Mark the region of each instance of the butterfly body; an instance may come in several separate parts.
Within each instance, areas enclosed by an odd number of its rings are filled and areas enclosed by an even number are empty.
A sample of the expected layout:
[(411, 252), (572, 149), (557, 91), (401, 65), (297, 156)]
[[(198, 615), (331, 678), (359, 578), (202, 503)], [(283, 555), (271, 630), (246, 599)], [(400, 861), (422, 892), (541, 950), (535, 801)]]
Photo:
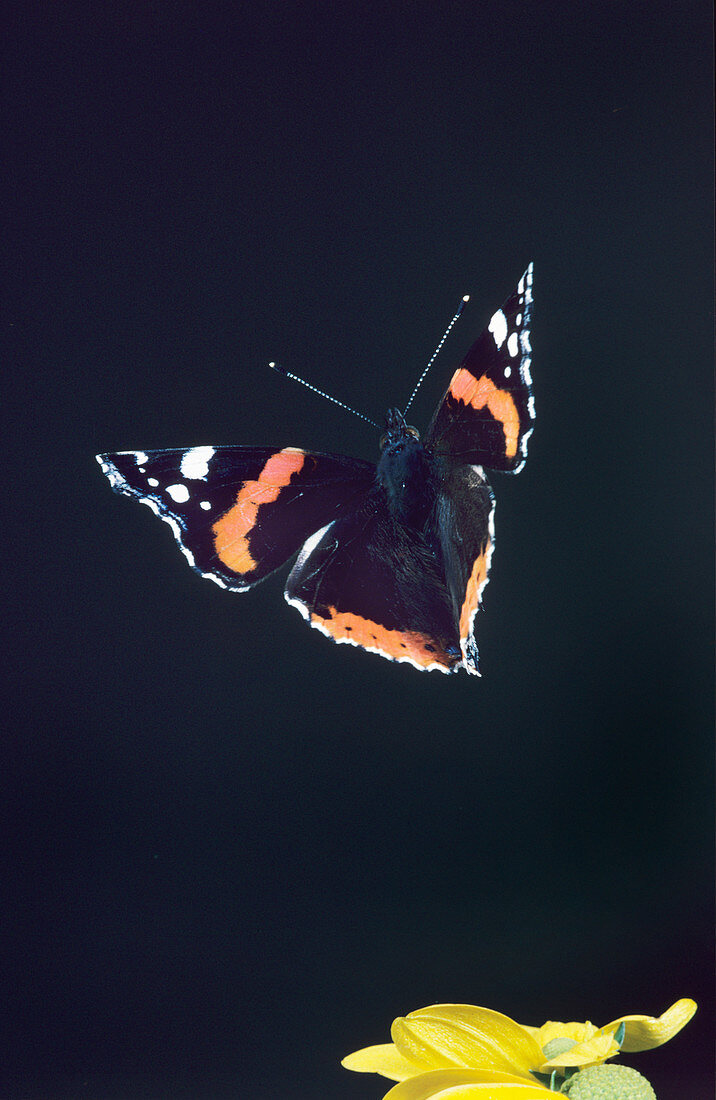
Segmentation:
[(420, 529), (425, 525), (433, 500), (437, 483), (437, 472), (434, 459), (419, 439), (417, 430), (405, 424), (402, 414), (394, 408), (386, 414), (386, 423), (389, 427), (382, 440), (381, 453), (377, 468), (377, 481), (384, 493), (387, 506), (393, 516), (408, 527)]
[(331, 638), (425, 670), (478, 672), (474, 620), (487, 579), (494, 543), (494, 497), (483, 467), (516, 474), (523, 465), (534, 418), (531, 390), (529, 332), (532, 274), (531, 264), (515, 291), (463, 359), (437, 409), (423, 440), (397, 408), (388, 412), (377, 465), (343, 455), (314, 453), (295, 448), (213, 447), (106, 454), (97, 457), (113, 488), (146, 504), (171, 527), (192, 568), (226, 589), (245, 592), (297, 554), (284, 594), (310, 624)]

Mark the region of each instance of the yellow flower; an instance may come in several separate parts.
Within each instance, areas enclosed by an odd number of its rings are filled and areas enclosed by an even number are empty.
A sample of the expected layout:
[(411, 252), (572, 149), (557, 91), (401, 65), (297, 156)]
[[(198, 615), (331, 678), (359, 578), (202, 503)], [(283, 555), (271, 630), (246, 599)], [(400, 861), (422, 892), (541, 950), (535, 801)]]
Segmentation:
[(590, 1023), (560, 1023), (549, 1021), (539, 1028), (524, 1027), (537, 1040), (546, 1057), (539, 1071), (544, 1073), (571, 1067), (583, 1068), (602, 1063), (623, 1051), (630, 1052), (642, 1051), (660, 1046), (669, 1040), (689, 1022), (696, 1010), (696, 1003), (687, 997), (676, 1002), (658, 1018), (642, 1015), (624, 1015), (599, 1029)]
[(551, 1074), (598, 1065), (624, 1051), (646, 1050), (667, 1042), (690, 1020), (697, 1007), (691, 999), (681, 999), (658, 1018), (638, 1015), (624, 1016), (601, 1028), (588, 1023), (557, 1023), (550, 1020), (540, 1028), (521, 1025), (499, 1012), (471, 1005), (443, 1004), (420, 1009), (395, 1020), (391, 1029), (392, 1043), (368, 1047), (347, 1056), (342, 1063), (346, 1068), (362, 1072), (375, 1072), (400, 1083), (390, 1090), (384, 1100), (435, 1100), (443, 1096), (458, 1100), (498, 1097), (502, 1100), (528, 1100), (544, 1096), (549, 1090), (533, 1074)]

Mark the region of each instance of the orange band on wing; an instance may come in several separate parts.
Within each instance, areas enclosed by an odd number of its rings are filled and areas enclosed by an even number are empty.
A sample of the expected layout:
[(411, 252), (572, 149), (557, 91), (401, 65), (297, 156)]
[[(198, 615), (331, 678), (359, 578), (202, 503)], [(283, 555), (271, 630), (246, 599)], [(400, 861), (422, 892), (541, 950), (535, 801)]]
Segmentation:
[(256, 480), (248, 480), (241, 485), (234, 505), (212, 525), (217, 556), (227, 568), (238, 574), (246, 574), (252, 572), (258, 564), (251, 555), (247, 536), (255, 526), (260, 506), (276, 501), (282, 489), (288, 485), (293, 474), (299, 472), (304, 464), (305, 452), (295, 448), (286, 448), (269, 458)]
[(324, 618), (312, 613), (311, 618), (312, 624), (318, 626), (337, 641), (348, 641), (367, 649), (377, 649), (385, 655), (396, 660), (408, 659), (424, 668), (437, 664), (450, 669), (458, 659), (440, 651), (430, 638), (415, 632), (405, 632), (389, 629), (362, 617), (349, 613), (338, 612), (334, 607), (329, 607), (330, 617)]
[(519, 414), (511, 394), (507, 391), (499, 389), (485, 374), (477, 379), (465, 368), (459, 368), (453, 377), (449, 389), (450, 395), (456, 400), (477, 410), (486, 407), (494, 418), (502, 425), (505, 438), (505, 452), (507, 457), (513, 458), (517, 453), (520, 424)]
[(471, 631), (472, 623), (479, 604), (481, 592), (487, 580), (489, 564), (490, 541), (475, 561), (466, 588), (465, 598), (462, 604), (459, 627), (461, 640), (467, 639)]

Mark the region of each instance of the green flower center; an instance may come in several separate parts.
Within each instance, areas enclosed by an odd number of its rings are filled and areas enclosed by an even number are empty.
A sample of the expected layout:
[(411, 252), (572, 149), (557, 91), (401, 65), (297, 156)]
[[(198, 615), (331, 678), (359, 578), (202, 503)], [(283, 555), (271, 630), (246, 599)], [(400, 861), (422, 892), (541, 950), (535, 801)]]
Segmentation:
[(562, 1085), (561, 1092), (569, 1096), (571, 1100), (656, 1100), (655, 1094), (649, 1082), (633, 1068), (619, 1065), (598, 1065), (583, 1070), (574, 1075)]

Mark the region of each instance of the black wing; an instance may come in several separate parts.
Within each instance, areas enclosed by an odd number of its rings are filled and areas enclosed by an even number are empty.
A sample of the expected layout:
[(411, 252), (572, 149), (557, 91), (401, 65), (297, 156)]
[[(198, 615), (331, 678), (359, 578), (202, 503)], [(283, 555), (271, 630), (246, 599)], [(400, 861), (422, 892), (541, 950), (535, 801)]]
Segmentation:
[(289, 576), (285, 596), (313, 626), (337, 642), (352, 644), (395, 661), (407, 661), (418, 669), (451, 672), (462, 666), (457, 623), (438, 558), (424, 536), (393, 519), (380, 489), (375, 491), (353, 512), (336, 520), (306, 542)]
[(469, 350), (455, 373), (426, 433), (424, 444), (435, 453), (441, 453), (457, 461), (512, 473), (518, 473), (524, 464), (535, 415), (530, 373), (531, 357), (530, 335), (533, 268), (530, 264), (514, 292), (493, 316), (488, 326)]
[(474, 635), (474, 621), (480, 603), (482, 591), (487, 581), (494, 544), (494, 498), (490, 487), (482, 471), (469, 464), (450, 467), (442, 478), (436, 506), (436, 529), (442, 553), (446, 585), (451, 597), (453, 613), (464, 664), (468, 672), (478, 674), (478, 650)]
[(138, 499), (169, 524), (190, 565), (203, 576), (228, 589), (241, 592), (262, 580), (294, 555), (310, 535), (356, 504), (374, 484), (375, 468), (372, 464), (344, 456), (310, 453), (294, 448), (275, 449), (246, 447), (197, 447), (187, 450), (179, 449), (115, 453), (96, 456), (114, 490)]

